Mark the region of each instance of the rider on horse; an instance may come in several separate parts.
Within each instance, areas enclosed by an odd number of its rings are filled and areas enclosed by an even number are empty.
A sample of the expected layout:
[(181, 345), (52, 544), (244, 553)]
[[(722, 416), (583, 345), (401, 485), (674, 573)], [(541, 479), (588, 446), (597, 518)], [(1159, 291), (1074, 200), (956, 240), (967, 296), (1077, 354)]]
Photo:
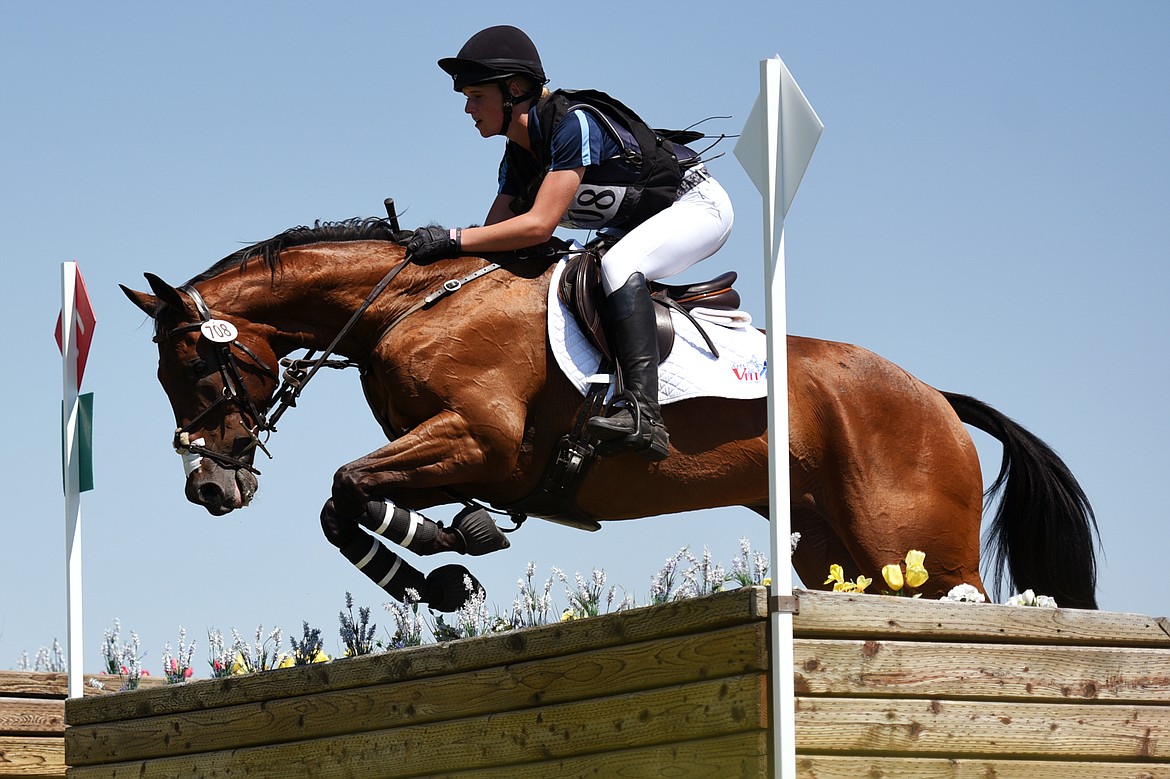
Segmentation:
[(456, 228), (427, 227), (417, 230), (407, 249), (419, 263), (466, 253), (512, 251), (549, 241), (557, 226), (596, 230), (616, 241), (602, 258), (602, 322), (618, 362), (625, 401), (618, 401), (611, 416), (595, 416), (588, 421), (588, 430), (611, 447), (632, 449), (655, 461), (667, 457), (669, 440), (658, 402), (658, 352), (653, 305), (645, 282), (679, 273), (716, 252), (727, 240), (734, 220), (730, 199), (692, 150), (649, 128), (637, 115), (607, 94), (592, 90), (550, 92), (542, 86), (548, 82), (536, 47), (524, 32), (512, 26), (493, 26), (472, 35), (455, 57), (440, 59), (438, 65), (453, 77), (455, 91), (465, 94), (466, 108), (483, 138), (504, 135), (508, 141), (500, 168), (499, 190), (482, 227)]

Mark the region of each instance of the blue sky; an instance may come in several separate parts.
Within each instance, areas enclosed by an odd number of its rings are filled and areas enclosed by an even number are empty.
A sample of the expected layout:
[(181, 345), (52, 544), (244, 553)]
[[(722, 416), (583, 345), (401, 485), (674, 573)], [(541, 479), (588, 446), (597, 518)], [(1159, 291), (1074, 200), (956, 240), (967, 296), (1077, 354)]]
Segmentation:
[[(583, 24), (578, 6), (449, 3), (439, 12), (393, 3), (8, 3), (0, 4), (0, 268), (0, 331), (6, 335), (0, 457), (0, 669), (65, 633), (59, 442), (60, 362), (51, 334), (59, 306), (60, 262), (79, 261), (99, 322), (83, 390), (96, 393), (96, 489), (83, 497), (87, 670), (99, 667), (102, 631), (116, 618), (140, 635), (152, 673), (182, 624), (199, 642), (200, 674), (207, 629), (322, 626), (331, 652), (346, 589), (384, 625), (383, 597), (320, 536), (317, 515), (337, 466), (381, 445), (354, 374), (323, 374), (283, 421), (255, 505), (222, 519), (185, 501), (179, 460), (170, 449), (172, 414), (157, 381), (150, 325), (117, 291), (118, 282), (141, 288), (144, 270), (179, 283), (239, 247), (300, 223), (382, 213), (382, 198), (395, 197), (406, 225), (480, 222), (493, 196), (500, 142), (480, 140), (435, 59), (453, 54), (470, 34), (489, 24), (514, 23), (533, 35), (555, 86), (604, 88), (660, 126), (684, 126), (713, 115), (708, 131), (738, 133), (758, 90), (758, 60), (780, 53), (826, 126), (787, 221), (789, 332), (870, 347), (934, 386), (979, 397), (1022, 423), (1063, 455), (1097, 509), (1103, 545), (1099, 598), (1104, 608), (1158, 615), (1170, 612), (1160, 578), (1170, 537), (1165, 499), (1170, 373), (1166, 358), (1170, 182), (1170, 6), (1160, 2), (909, 3), (594, 4), (596, 23)], [(552, 566), (588, 574), (594, 566), (644, 602), (652, 572), (684, 544), (728, 565), (742, 536), (767, 549), (766, 523), (742, 508), (613, 524), (592, 535), (532, 520), (507, 551), (471, 562), (496, 605), (506, 609), (530, 559), (543, 582)], [(763, 322), (760, 201), (726, 141), (711, 166), (737, 205), (737, 226), (726, 248), (683, 278), (738, 269), (746, 308)], [(998, 468), (999, 445), (976, 432), (986, 473)]]

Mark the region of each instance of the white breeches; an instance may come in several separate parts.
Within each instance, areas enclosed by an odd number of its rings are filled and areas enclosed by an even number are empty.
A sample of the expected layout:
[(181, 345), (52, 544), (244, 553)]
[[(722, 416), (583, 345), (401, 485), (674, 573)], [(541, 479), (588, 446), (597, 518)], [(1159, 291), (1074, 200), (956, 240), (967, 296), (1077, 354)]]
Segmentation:
[(733, 211), (730, 199), (723, 187), (713, 178), (707, 178), (684, 193), (670, 206), (636, 227), (624, 236), (603, 256), (601, 264), (603, 288), (607, 296), (625, 283), (633, 273), (640, 272), (649, 280), (658, 280), (683, 271), (715, 253), (726, 242), (733, 224)]

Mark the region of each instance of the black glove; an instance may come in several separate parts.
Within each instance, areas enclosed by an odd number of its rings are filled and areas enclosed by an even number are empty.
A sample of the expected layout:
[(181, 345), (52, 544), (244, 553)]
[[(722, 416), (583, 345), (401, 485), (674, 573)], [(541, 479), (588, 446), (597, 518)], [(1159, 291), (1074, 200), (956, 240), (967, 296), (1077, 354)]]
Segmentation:
[(408, 255), (414, 262), (421, 263), (460, 256), (461, 251), (461, 229), (457, 228), (452, 229), (436, 226), (428, 226), (416, 229), (406, 245)]

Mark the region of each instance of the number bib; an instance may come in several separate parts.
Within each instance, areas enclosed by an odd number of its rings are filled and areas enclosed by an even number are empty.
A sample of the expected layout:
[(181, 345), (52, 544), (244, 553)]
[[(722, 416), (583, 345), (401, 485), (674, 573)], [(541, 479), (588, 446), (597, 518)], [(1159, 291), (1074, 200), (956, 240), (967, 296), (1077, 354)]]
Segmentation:
[(626, 196), (628, 187), (621, 185), (605, 185), (583, 182), (576, 192), (569, 208), (561, 219), (560, 226), (579, 229), (595, 229), (607, 226), (615, 219)]
[(238, 338), (238, 332), (235, 326), (231, 323), (224, 320), (215, 319), (211, 319), (204, 322), (200, 325), (200, 330), (203, 336), (216, 343), (230, 343)]

